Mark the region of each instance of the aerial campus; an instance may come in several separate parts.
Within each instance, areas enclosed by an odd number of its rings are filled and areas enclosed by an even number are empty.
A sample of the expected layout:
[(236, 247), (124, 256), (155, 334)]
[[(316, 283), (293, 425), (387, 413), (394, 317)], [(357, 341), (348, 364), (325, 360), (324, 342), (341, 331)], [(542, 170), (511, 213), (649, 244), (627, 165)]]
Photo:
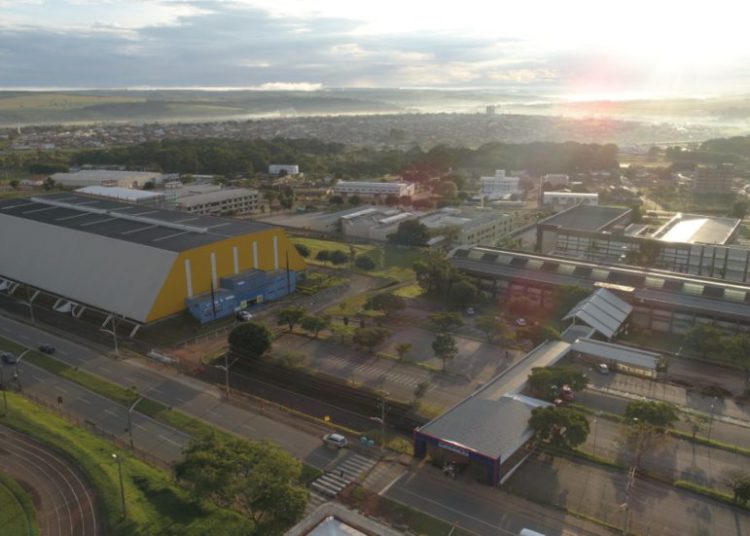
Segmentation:
[(0, 2), (0, 536), (744, 536), (750, 535), (750, 103), (746, 95), (748, 51), (735, 45), (747, 22), (734, 4), (718, 0), (710, 10), (635, 0), (613, 20), (594, 1), (449, 4), (313, 2), (85, 2)]

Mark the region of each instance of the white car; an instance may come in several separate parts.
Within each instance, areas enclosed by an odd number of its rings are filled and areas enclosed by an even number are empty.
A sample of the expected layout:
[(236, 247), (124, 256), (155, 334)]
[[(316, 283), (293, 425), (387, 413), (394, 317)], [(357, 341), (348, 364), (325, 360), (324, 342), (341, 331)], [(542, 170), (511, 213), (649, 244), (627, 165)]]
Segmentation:
[(347, 438), (341, 434), (335, 433), (329, 433), (323, 436), (323, 441), (325, 445), (335, 447), (339, 449), (347, 446), (348, 442)]
[(603, 363), (601, 363), (597, 365), (597, 369), (599, 373), (605, 375), (609, 374), (610, 371), (608, 365)]
[(248, 321), (252, 319), (253, 315), (249, 312), (245, 310), (239, 310), (241, 311), (237, 311), (236, 316), (237, 320), (244, 321)]

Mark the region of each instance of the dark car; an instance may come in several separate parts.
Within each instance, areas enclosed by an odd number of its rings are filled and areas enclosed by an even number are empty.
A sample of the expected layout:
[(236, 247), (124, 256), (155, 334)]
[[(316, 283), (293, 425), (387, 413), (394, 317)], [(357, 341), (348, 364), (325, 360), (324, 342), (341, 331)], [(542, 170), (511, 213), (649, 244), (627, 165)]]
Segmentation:
[(43, 344), (39, 345), (38, 350), (44, 353), (49, 354), (54, 354), (56, 350), (55, 347), (49, 344)]
[(17, 360), (16, 356), (12, 353), (8, 352), (3, 352), (0, 356), (0, 361), (1, 359), (3, 363), (10, 364), (14, 364), (18, 361)]

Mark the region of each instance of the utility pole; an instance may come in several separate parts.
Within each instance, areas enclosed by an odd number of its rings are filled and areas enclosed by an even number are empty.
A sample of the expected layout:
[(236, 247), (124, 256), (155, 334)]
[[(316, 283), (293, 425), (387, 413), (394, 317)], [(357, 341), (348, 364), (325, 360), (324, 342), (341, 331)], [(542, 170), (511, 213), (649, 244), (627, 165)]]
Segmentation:
[(113, 343), (115, 356), (119, 358), (119, 351), (117, 335), (116, 330), (116, 313), (111, 313), (112, 330), (103, 328), (99, 330), (105, 333), (113, 335)]
[(0, 387), (3, 393), (3, 401), (4, 405), (3, 416), (7, 415), (8, 411), (7, 404), (7, 398), (6, 387), (4, 381), (4, 367), (0, 363)]
[(143, 397), (139, 397), (129, 408), (127, 412), (128, 426), (129, 440), (131, 449), (134, 448), (134, 442), (132, 428), (132, 413), (139, 402), (140, 403), (143, 399)]
[(224, 354), (225, 381), (225, 387), (226, 399), (229, 400), (230, 396), (229, 373), (229, 364), (228, 359), (229, 349)]
[(20, 370), (19, 366), (23, 358), (32, 348), (28, 348), (22, 352), (18, 357), (15, 363), (15, 367), (14, 378), (18, 383), (19, 391), (22, 391), (22, 385), (20, 379)]
[(127, 520), (127, 513), (125, 499), (125, 494), (123, 480), (122, 470), (122, 466), (123, 458), (113, 453), (112, 457), (118, 465), (119, 480), (121, 495), (121, 506), (123, 514), (123, 518)]

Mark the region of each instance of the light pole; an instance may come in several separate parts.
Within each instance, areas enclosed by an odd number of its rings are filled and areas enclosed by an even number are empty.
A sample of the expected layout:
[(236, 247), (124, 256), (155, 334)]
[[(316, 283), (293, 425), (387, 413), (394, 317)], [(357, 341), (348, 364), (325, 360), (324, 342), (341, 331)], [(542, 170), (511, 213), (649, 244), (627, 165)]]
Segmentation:
[(119, 351), (117, 335), (116, 330), (116, 315), (113, 313), (111, 316), (112, 327), (111, 331), (110, 329), (100, 328), (100, 331), (109, 334), (113, 335), (113, 343), (115, 356), (119, 358)]
[(18, 382), (19, 390), (22, 390), (22, 387), (20, 379), (20, 371), (19, 366), (23, 358), (32, 348), (28, 348), (21, 353), (16, 360), (15, 365), (14, 379)]
[(710, 412), (709, 427), (708, 431), (707, 438), (710, 441), (711, 438), (712, 428), (714, 417), (715, 405), (717, 401), (717, 397), (714, 397), (712, 402), (710, 406)]
[(127, 519), (127, 512), (126, 508), (124, 487), (123, 480), (122, 470), (122, 466), (123, 458), (113, 453), (112, 457), (118, 465), (119, 480), (121, 495), (121, 505), (124, 519)]
[(132, 428), (132, 413), (139, 402), (140, 403), (143, 399), (143, 397), (139, 397), (129, 408), (127, 412), (128, 426), (129, 440), (131, 449), (134, 448), (134, 444)]
[(224, 365), (215, 365), (216, 368), (223, 369), (225, 373), (225, 396), (228, 401), (230, 397), (230, 385), (229, 381), (230, 377), (230, 369), (233, 364), (237, 362), (238, 358), (234, 360), (230, 363), (228, 359), (229, 351), (227, 350), (224, 354)]
[(593, 455), (595, 458), (596, 454), (597, 436), (597, 422), (598, 422), (597, 418), (594, 418), (593, 421), (594, 428), (593, 449)]
[(7, 415), (7, 398), (6, 387), (4, 383), (4, 368), (2, 364), (0, 364), (0, 389), (2, 389), (3, 395), (3, 401), (4, 405), (3, 416)]

